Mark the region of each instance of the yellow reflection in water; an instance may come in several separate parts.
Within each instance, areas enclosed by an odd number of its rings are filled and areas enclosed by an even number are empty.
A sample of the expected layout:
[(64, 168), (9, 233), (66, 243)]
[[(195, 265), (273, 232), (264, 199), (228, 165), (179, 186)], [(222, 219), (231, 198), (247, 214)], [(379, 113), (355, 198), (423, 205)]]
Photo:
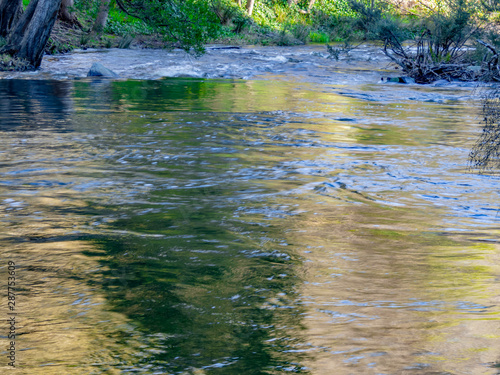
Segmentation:
[[(466, 373), (473, 368), (476, 373), (496, 373), (493, 369), (488, 370), (484, 364), (496, 362), (500, 351), (500, 342), (497, 336), (488, 336), (497, 330), (499, 315), (498, 307), (500, 288), (494, 277), (499, 274), (498, 246), (477, 244), (463, 236), (449, 237), (426, 232), (436, 222), (409, 210), (384, 210), (367, 204), (360, 208), (337, 205), (326, 210), (316, 206), (310, 209), (319, 215), (304, 215), (299, 221), (300, 229), (292, 237), (294, 244), (305, 246), (304, 284), (300, 291), (302, 297), (301, 301), (306, 308), (304, 340), (316, 349), (306, 365), (315, 375), (334, 370), (336, 374), (363, 373), (402, 373), (426, 370)], [(376, 235), (369, 227), (392, 223), (393, 230), (384, 236), (378, 230)]]

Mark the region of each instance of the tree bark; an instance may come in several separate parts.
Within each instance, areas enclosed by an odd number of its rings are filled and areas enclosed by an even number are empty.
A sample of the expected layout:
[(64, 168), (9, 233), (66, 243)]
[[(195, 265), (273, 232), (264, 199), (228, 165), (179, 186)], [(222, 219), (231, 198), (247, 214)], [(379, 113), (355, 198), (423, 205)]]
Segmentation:
[(300, 9), (299, 12), (303, 14), (310, 14), (310, 12), (312, 8), (315, 3), (316, 0), (309, 0), (308, 3), (308, 8), (309, 9), (305, 10)]
[(61, 20), (72, 24), (76, 22), (76, 15), (72, 12), (72, 8), (74, 5), (74, 0), (61, 0), (61, 5), (59, 11), (59, 19), (62, 19)]
[(8, 38), (7, 43), (0, 51), (0, 53), (7, 53), (13, 56), (24, 59), (31, 63), (35, 68), (39, 68), (43, 55), (45, 46), (48, 40), (59, 11), (61, 0), (31, 0), (26, 10), (11, 32)]
[(249, 16), (251, 16), (253, 11), (254, 3), (255, 0), (247, 0), (247, 12)]
[(0, 37), (6, 37), (9, 33), (15, 24), (21, 16), (22, 12), (22, 0), (0, 0)]
[(92, 28), (92, 31), (96, 33), (101, 33), (103, 30), (106, 24), (110, 8), (109, 6), (110, 4), (110, 0), (101, 0), (99, 11), (98, 13), (95, 21)]

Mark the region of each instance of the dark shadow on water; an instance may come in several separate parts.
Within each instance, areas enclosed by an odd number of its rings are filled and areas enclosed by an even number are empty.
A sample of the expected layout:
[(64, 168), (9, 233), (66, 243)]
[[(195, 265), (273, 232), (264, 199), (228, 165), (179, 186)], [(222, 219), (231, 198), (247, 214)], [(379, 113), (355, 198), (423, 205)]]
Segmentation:
[(73, 87), (73, 83), (69, 81), (15, 80), (0, 80), (0, 131), (18, 130), (21, 128), (24, 130), (32, 130), (40, 128), (49, 127), (59, 130), (63, 130), (65, 120), (67, 120), (72, 108), (71, 92)]

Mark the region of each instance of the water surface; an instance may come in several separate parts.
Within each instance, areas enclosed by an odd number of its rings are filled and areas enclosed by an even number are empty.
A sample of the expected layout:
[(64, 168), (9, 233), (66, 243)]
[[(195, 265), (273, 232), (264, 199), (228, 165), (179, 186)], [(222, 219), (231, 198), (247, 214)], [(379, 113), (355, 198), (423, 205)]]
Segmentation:
[[(21, 374), (282, 374), (495, 374), (500, 353), (499, 316), (498, 177), (468, 172), (467, 155), (480, 130), (477, 101), (463, 99), (471, 93), (458, 88), (436, 88), (370, 84), (344, 86), (272, 81), (177, 79), (155, 81), (105, 81), (0, 80), (0, 203), (2, 227), (0, 234), (0, 273), (5, 280), (8, 260), (17, 263), (18, 315), (17, 360)], [(4, 290), (0, 308), (6, 317), (7, 303)], [(7, 346), (6, 329), (1, 332), (2, 348)]]

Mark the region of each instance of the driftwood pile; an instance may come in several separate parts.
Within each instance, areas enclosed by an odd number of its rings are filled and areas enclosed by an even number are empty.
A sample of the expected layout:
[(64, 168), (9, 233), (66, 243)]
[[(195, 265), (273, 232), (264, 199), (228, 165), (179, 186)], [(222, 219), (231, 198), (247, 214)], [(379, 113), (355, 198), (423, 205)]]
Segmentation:
[[(385, 42), (384, 49), (385, 54), (394, 62), (401, 67), (405, 74), (414, 79), (418, 83), (430, 83), (437, 80), (445, 79), (449, 81), (465, 81), (500, 82), (500, 72), (499, 55), (495, 47), (488, 43), (481, 40), (476, 40), (478, 45), (484, 47), (485, 53), (480, 65), (469, 57), (472, 49), (465, 47), (465, 42), (443, 51), (438, 49), (427, 40), (421, 39), (417, 44), (416, 48), (404, 48), (395, 37)], [(482, 94), (483, 131), (473, 147), (469, 155), (469, 164), (471, 168), (479, 170), (483, 172), (488, 171), (500, 174), (500, 85), (487, 85)]]
[(434, 46), (423, 37), (417, 43), (416, 48), (404, 48), (400, 42), (395, 38), (387, 39), (384, 45), (384, 53), (394, 62), (402, 68), (406, 75), (415, 79), (417, 83), (425, 84), (444, 79), (450, 81), (475, 81), (490, 82), (495, 81), (500, 82), (500, 76), (499, 57), (495, 47), (481, 40), (477, 40), (478, 44), (482, 45), (488, 49), (490, 53), (486, 55), (481, 65), (474, 65), (468, 57), (470, 53), (470, 49), (462, 45), (455, 46), (447, 50), (439, 50), (439, 47)]

